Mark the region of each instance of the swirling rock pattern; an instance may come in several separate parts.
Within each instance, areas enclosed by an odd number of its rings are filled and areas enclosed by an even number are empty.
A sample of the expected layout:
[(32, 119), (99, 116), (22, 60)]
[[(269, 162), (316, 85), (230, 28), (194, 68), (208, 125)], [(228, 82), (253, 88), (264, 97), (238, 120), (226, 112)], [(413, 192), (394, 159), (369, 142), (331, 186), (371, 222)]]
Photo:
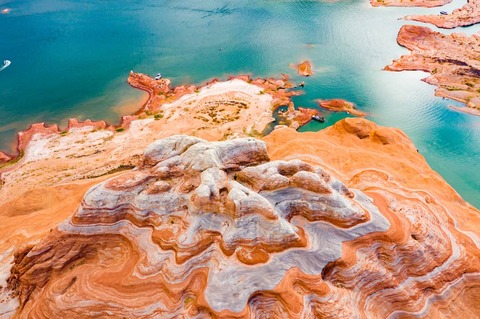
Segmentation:
[[(142, 163), (137, 169), (111, 178), (91, 188), (85, 195), (77, 212), (37, 244), (17, 251), (8, 286), (19, 295), (20, 304), (16, 316), (20, 318), (90, 317), (107, 318), (351, 318), (452, 317), (451, 311), (459, 308), (471, 317), (480, 314), (476, 297), (480, 286), (480, 259), (478, 231), (465, 231), (464, 218), (478, 226), (478, 212), (468, 206), (443, 182), (433, 191), (424, 191), (421, 175), (439, 185), (438, 177), (434, 175), (402, 132), (380, 128), (363, 119), (348, 119), (323, 132), (324, 141), (314, 134), (300, 134), (288, 129), (275, 130), (264, 142), (249, 138), (214, 143), (190, 136), (175, 136), (156, 141), (145, 150)], [(340, 139), (352, 150), (365, 148), (358, 152), (359, 161), (349, 165), (344, 152), (327, 152), (324, 146)], [(397, 174), (399, 169), (417, 171), (414, 186)], [(379, 163), (367, 169), (359, 169), (367, 152)], [(400, 150), (409, 156), (404, 161), (394, 154)], [(339, 176), (348, 181), (348, 186), (339, 180)], [(333, 158), (343, 163), (337, 167)], [(340, 166), (344, 175), (337, 174)]]

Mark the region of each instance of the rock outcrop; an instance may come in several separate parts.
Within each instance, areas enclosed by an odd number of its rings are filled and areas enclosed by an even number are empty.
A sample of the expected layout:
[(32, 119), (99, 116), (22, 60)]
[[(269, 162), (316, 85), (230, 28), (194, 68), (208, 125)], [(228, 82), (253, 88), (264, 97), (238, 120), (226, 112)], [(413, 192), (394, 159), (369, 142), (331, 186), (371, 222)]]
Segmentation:
[[(42, 123), (34, 124), (27, 130), (18, 134), (18, 154), (16, 158), (6, 155), (0, 156), (0, 205), (18, 196), (24, 196), (31, 188), (48, 187), (77, 180), (89, 179), (131, 168), (136, 165), (144, 149), (154, 140), (174, 134), (187, 134), (210, 140), (219, 140), (250, 136), (259, 136), (270, 122), (274, 121), (272, 114), (274, 109), (280, 105), (288, 104), (292, 95), (298, 92), (287, 92), (286, 88), (290, 86), (287, 79), (251, 79), (247, 75), (222, 82), (214, 81), (187, 94), (187, 89), (177, 87), (168, 91), (168, 104), (165, 100), (149, 99), (145, 108), (136, 115), (124, 116), (120, 125), (116, 127), (108, 125), (103, 121), (92, 122), (88, 120), (83, 122), (71, 119), (67, 128), (61, 131), (57, 125), (47, 126)], [(131, 78), (144, 83), (155, 83), (159, 82), (146, 76), (133, 73)]]
[(287, 110), (283, 111), (279, 110), (278, 112), (278, 116), (280, 120), (279, 124), (288, 126), (296, 129), (312, 120), (312, 117), (320, 114), (317, 110), (309, 108), (303, 108), (301, 107), (295, 108), (294, 103), (290, 102), (288, 106)]
[(438, 87), (434, 95), (453, 99), (465, 103), (467, 108), (459, 110), (480, 116), (480, 63), (478, 59), (480, 52), (480, 36), (476, 35), (469, 36), (456, 33), (448, 35), (433, 31), (426, 27), (406, 25), (401, 28), (397, 38), (398, 43), (411, 51), (410, 55), (404, 55), (385, 68), (390, 71), (421, 70), (432, 74), (423, 81)]
[(298, 133), (289, 128), (274, 130), (263, 142), (249, 137), (214, 143), (190, 136), (174, 136), (156, 141), (147, 147), (137, 168), (104, 181), (87, 191), (78, 210), (41, 240), (16, 251), (8, 286), (19, 298), (17, 317), (128, 317), (146, 318), (165, 317), (201, 318), (356, 318), (423, 317), (456, 318), (460, 313), (473, 318), (480, 315), (477, 299), (480, 282), (479, 212), (467, 204), (430, 168), (405, 135), (398, 130), (383, 128), (363, 119), (346, 119), (319, 133)]
[(428, 15), (410, 15), (405, 17), (405, 19), (417, 21), (434, 24), (436, 26), (440, 28), (452, 29), (452, 28), (468, 26), (475, 24), (480, 22), (480, 1), (476, 0), (468, 0), (466, 4), (460, 8), (453, 10), (450, 14)]
[(299, 75), (306, 77), (313, 75), (312, 66), (310, 61), (304, 61), (297, 66), (297, 71)]
[(351, 102), (341, 99), (333, 99), (331, 100), (322, 100), (318, 101), (319, 106), (325, 109), (335, 112), (346, 112), (355, 116), (365, 116), (367, 115), (363, 112), (355, 108), (355, 105)]
[(433, 7), (442, 6), (451, 2), (453, 0), (370, 0), (370, 4), (374, 7), (388, 6), (397, 7)]

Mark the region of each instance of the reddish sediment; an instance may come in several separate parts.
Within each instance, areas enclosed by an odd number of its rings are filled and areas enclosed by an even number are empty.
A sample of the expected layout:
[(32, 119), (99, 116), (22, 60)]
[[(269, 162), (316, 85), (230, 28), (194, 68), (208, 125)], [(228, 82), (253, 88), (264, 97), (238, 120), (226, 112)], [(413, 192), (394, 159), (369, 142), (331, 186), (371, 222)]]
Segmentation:
[(398, 43), (411, 51), (409, 55), (404, 55), (390, 64), (384, 69), (391, 71), (418, 70), (428, 72), (432, 75), (422, 80), (438, 87), (435, 91), (436, 96), (448, 98), (465, 103), (469, 114), (480, 115), (480, 85), (479, 72), (480, 64), (478, 60), (480, 53), (480, 37), (476, 35), (468, 36), (464, 34), (457, 33), (446, 35), (421, 26), (405, 25), (400, 30), (397, 39)]
[(319, 106), (325, 109), (335, 112), (346, 112), (349, 114), (356, 116), (360, 116), (362, 117), (367, 115), (363, 112), (355, 108), (355, 105), (351, 102), (341, 99), (333, 99), (331, 100), (319, 100), (318, 102)]

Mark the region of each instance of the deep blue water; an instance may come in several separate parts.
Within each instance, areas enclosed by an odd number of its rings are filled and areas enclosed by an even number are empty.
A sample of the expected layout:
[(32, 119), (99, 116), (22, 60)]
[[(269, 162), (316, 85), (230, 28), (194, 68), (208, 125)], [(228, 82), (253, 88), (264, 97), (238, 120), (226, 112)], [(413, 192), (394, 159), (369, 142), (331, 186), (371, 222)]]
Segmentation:
[[(342, 1), (259, 1), (125, 0), (125, 1), (90, 0), (0, 0), (0, 9), (11, 8), (10, 14), (0, 15), (0, 61), (11, 59), (12, 65), (0, 73), (0, 149), (11, 150), (16, 132), (27, 128), (33, 122), (64, 123), (69, 117), (104, 119), (114, 123), (119, 121), (119, 114), (128, 111), (125, 105), (140, 106), (142, 93), (129, 87), (125, 81), (130, 70), (154, 74), (160, 71), (175, 84), (201, 83), (214, 77), (225, 77), (232, 74), (251, 73), (253, 76), (279, 76), (282, 72), (294, 75), (294, 80), (305, 80), (305, 95), (293, 99), (297, 106), (315, 107), (314, 99), (343, 98), (355, 102), (359, 108), (369, 113), (369, 118), (380, 124), (402, 128), (414, 142), (429, 163), (436, 170), (468, 201), (480, 208), (480, 118), (450, 110), (447, 106), (455, 102), (434, 97), (434, 87), (419, 81), (427, 74), (420, 72), (395, 73), (380, 70), (392, 60), (409, 52), (396, 44), (396, 36), (401, 25), (407, 22), (396, 19), (411, 13), (437, 12), (439, 9), (420, 9), (420, 8), (371, 8), (367, 0), (342, 0)], [(307, 79), (297, 79), (289, 65), (307, 59), (313, 61), (315, 75)], [(344, 114), (326, 114), (327, 124), (312, 123), (301, 130), (318, 130), (345, 116)], [(478, 27), (463, 28), (461, 31), (471, 33), (478, 31)], [(459, 1), (446, 7), (447, 11), (463, 3)]]

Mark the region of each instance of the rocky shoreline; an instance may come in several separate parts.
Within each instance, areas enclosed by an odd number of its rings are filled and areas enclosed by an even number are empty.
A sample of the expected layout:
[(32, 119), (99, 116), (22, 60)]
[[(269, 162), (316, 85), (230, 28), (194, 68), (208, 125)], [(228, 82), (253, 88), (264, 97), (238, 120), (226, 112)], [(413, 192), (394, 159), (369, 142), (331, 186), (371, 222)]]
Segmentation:
[[(480, 286), (480, 211), (465, 202), (427, 163), (403, 131), (378, 125), (363, 118), (346, 118), (319, 132), (300, 133), (295, 130), (310, 121), (319, 111), (294, 106), (291, 97), (301, 94), (285, 75), (280, 79), (253, 79), (245, 74), (222, 81), (215, 79), (202, 86), (184, 85), (172, 88), (170, 80), (131, 72), (127, 83), (148, 93), (148, 99), (135, 114), (123, 116), (118, 127), (101, 121), (71, 119), (64, 131), (56, 125), (33, 124), (27, 131), (18, 133), (17, 155), (0, 154), (0, 317), (11, 318), (160, 318), (381, 318), (396, 317), (471, 318), (480, 316), (478, 293)], [(436, 94), (466, 103), (468, 113), (480, 115), (480, 92), (479, 69), (480, 37), (455, 34), (447, 36), (424, 27), (403, 26), (397, 42), (412, 51), (385, 68), (390, 71), (423, 70), (432, 74), (424, 81), (437, 86)], [(319, 101), (320, 107), (361, 117), (366, 115), (345, 99)], [(372, 5), (437, 6), (450, 1), (391, 1), (371, 1)], [(285, 112), (279, 112), (280, 123), (268, 136), (261, 134), (274, 120), (272, 113), (281, 106), (289, 106)], [(310, 61), (295, 66), (300, 76), (313, 75)]]
[(468, 0), (466, 4), (462, 7), (454, 10), (449, 14), (427, 15), (410, 15), (405, 17), (406, 20), (410, 20), (433, 24), (434, 25), (440, 28), (450, 29), (458, 27), (463, 27), (472, 25), (476, 24), (480, 22), (480, 1), (476, 0)]
[(357, 109), (356, 108), (354, 104), (348, 101), (341, 99), (334, 99), (330, 100), (319, 100), (318, 102), (319, 106), (330, 111), (335, 112), (345, 112), (354, 116), (358, 116), (362, 117), (366, 116), (366, 113), (361, 111)]
[(374, 7), (392, 6), (393, 7), (426, 7), (428, 8), (442, 6), (451, 2), (453, 0), (370, 0), (370, 4)]
[[(314, 318), (329, 313), (338, 318), (384, 318), (394, 315), (437, 314), (442, 318), (458, 317), (460, 308), (470, 315), (479, 314), (476, 290), (480, 286), (479, 211), (469, 205), (437, 174), (430, 168), (406, 135), (399, 130), (379, 126), (362, 118), (349, 118), (319, 132), (299, 133), (290, 128), (280, 127), (261, 140), (247, 137), (219, 141), (172, 133), (143, 146), (137, 144), (140, 140), (126, 139), (122, 149), (124, 158), (135, 158), (134, 170), (109, 172), (105, 175), (33, 188), (19, 198), (2, 199), (0, 211), (5, 221), (0, 227), (2, 251), (0, 281), (0, 309), (17, 317), (82, 317), (108, 313), (109, 317), (131, 317), (148, 318), (161, 316), (252, 318), (261, 315), (269, 317)], [(37, 158), (36, 162), (51, 165), (51, 157)], [(13, 181), (7, 181), (0, 191), (11, 188)], [(83, 163), (95, 161), (93, 153)], [(238, 78), (227, 85), (240, 85)]]
[(480, 65), (478, 59), (480, 52), (480, 37), (476, 35), (470, 36), (457, 33), (446, 35), (421, 26), (406, 25), (401, 28), (397, 38), (398, 43), (411, 51), (410, 55), (405, 55), (394, 61), (384, 69), (391, 71), (420, 70), (432, 74), (423, 80), (427, 83), (437, 86), (435, 95), (465, 103), (469, 114), (480, 115), (480, 82), (479, 73)]

